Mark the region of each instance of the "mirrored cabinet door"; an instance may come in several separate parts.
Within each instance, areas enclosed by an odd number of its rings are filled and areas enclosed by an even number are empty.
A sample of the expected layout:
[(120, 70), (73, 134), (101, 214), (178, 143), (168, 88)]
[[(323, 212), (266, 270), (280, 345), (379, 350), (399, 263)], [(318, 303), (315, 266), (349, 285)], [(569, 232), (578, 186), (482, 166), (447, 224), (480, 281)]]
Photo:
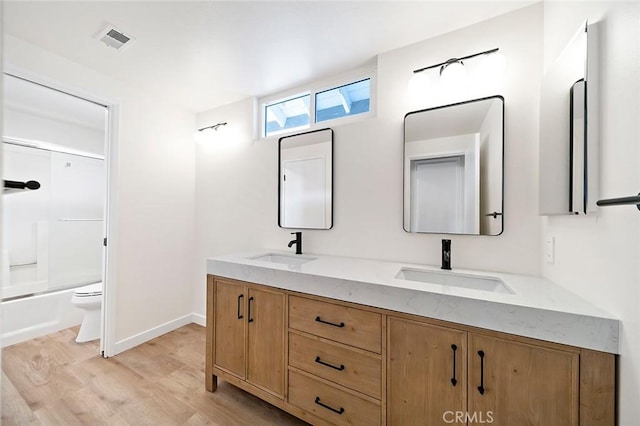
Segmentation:
[(599, 196), (599, 173), (598, 106), (599, 102), (598, 77), (598, 25), (584, 22), (578, 29), (555, 60), (551, 62), (542, 79), (540, 107), (539, 184), (539, 214), (544, 215), (583, 214), (597, 211), (596, 202)]
[(333, 225), (333, 132), (330, 128), (283, 137), (279, 141), (279, 202), (278, 225), (283, 228), (308, 229), (330, 229)]
[(481, 235), (500, 235), (503, 230), (503, 185), (504, 99), (499, 96), (485, 98), (408, 113), (405, 117), (404, 128), (404, 227), (406, 232)]

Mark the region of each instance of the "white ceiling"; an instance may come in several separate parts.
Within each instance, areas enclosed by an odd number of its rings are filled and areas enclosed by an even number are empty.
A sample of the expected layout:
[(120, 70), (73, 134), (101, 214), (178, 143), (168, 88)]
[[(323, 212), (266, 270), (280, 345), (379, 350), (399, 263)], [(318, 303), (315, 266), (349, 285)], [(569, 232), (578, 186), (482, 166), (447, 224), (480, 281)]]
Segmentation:
[[(3, 31), (54, 52), (71, 60), (155, 93), (163, 93), (166, 98), (195, 112), (203, 111), (251, 96), (261, 96), (280, 91), (364, 65), (378, 54), (466, 26), (534, 3), (534, 1), (480, 1), (355, 1), (349, 2), (327, 1), (226, 1), (165, 1), (119, 2), (97, 1), (68, 2), (4, 1)], [(92, 37), (109, 23), (135, 39), (132, 45), (120, 51), (105, 46)]]

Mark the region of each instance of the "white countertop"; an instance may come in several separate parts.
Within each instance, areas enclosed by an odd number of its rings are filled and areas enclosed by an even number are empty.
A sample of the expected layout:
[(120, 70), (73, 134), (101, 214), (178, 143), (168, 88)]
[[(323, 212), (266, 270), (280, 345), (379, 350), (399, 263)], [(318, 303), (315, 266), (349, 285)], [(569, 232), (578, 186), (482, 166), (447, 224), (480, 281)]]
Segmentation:
[(617, 319), (549, 280), (530, 276), (493, 272), (457, 269), (454, 264), (453, 272), (499, 278), (512, 290), (513, 294), (491, 292), (394, 278), (402, 267), (439, 271), (438, 267), (406, 263), (391, 262), (305, 253), (302, 257), (315, 259), (296, 266), (250, 259), (268, 253), (292, 255), (292, 252), (264, 249), (252, 252), (215, 257), (207, 260), (207, 273), (220, 276), (350, 302), (467, 325), (564, 344), (618, 354), (619, 323)]

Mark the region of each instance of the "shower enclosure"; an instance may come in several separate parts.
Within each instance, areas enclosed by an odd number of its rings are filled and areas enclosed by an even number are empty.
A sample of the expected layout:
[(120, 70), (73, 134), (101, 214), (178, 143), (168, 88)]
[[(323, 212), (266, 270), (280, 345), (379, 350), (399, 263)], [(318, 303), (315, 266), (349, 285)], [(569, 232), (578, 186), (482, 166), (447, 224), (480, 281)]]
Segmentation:
[(104, 161), (100, 156), (88, 153), (57, 152), (53, 150), (5, 141), (3, 145), (3, 167), (5, 178), (10, 176), (18, 180), (37, 180), (41, 185), (38, 190), (8, 195), (4, 199), (2, 260), (4, 264), (2, 294), (3, 300), (51, 291), (77, 287), (84, 284), (100, 282), (102, 274), (103, 252), (105, 184)]

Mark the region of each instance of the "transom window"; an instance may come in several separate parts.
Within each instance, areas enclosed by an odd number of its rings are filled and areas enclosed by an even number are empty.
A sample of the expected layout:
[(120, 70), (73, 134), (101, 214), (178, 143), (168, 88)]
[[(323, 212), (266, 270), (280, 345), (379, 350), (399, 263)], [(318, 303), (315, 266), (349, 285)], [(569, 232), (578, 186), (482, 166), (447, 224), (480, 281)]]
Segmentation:
[(315, 105), (316, 109), (315, 121), (319, 122), (338, 118), (368, 112), (370, 109), (370, 79), (366, 79), (360, 81), (316, 93), (315, 98), (316, 100)]
[(313, 124), (369, 112), (371, 108), (371, 77), (343, 85), (303, 92), (283, 99), (263, 104), (263, 112), (262, 121), (264, 125), (262, 134), (263, 138), (300, 130), (309, 129)]
[(311, 94), (305, 94), (265, 106), (265, 136), (271, 136), (290, 131), (308, 128), (310, 123), (310, 106)]

